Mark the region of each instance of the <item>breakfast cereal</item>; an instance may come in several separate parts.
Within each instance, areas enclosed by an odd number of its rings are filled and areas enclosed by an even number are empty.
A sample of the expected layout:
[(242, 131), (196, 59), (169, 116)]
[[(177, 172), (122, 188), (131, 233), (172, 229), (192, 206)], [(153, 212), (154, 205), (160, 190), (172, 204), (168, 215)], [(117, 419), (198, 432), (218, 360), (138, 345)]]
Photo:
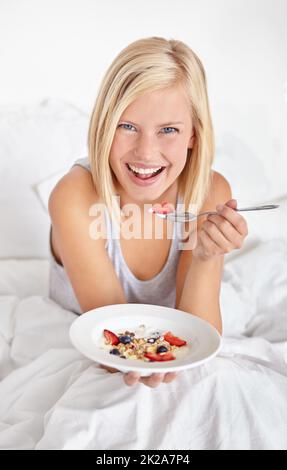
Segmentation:
[(147, 362), (170, 361), (183, 355), (179, 353), (179, 349), (181, 353), (187, 352), (187, 341), (176, 336), (170, 331), (162, 332), (155, 330), (147, 329), (145, 325), (141, 325), (133, 331), (123, 330), (116, 333), (106, 329), (103, 330), (102, 343), (102, 348), (109, 350), (109, 353), (124, 359), (130, 359), (139, 360)]

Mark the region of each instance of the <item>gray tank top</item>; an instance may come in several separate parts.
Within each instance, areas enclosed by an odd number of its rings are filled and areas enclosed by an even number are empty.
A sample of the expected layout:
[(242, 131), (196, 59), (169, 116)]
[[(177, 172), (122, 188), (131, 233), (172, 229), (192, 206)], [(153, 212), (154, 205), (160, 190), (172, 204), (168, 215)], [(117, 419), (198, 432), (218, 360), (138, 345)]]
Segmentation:
[[(116, 225), (110, 216), (106, 207), (105, 209), (105, 218), (107, 230), (107, 239), (105, 247), (114, 267), (116, 273), (121, 283), (128, 303), (140, 303), (160, 305), (174, 308), (176, 297), (176, 274), (180, 254), (178, 232), (181, 234), (181, 224), (173, 223), (173, 236), (170, 247), (168, 258), (163, 268), (157, 275), (150, 279), (146, 280), (140, 280), (136, 278), (127, 265), (122, 253), (119, 239), (113, 235), (118, 232)], [(82, 312), (65, 269), (56, 260), (52, 252), (51, 243), (51, 227), (50, 229), (50, 262), (49, 285), (49, 297), (64, 308), (72, 311), (80, 315)], [(88, 157), (77, 159), (72, 166), (79, 165), (91, 172)], [(177, 205), (181, 202), (180, 196), (178, 196)]]

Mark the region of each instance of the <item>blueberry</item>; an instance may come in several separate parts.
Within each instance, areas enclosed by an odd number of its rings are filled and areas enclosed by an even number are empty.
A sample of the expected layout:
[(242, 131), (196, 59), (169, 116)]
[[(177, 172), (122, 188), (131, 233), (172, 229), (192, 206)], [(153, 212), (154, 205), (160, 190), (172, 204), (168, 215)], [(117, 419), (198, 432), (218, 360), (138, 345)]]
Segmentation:
[(120, 336), (119, 339), (120, 342), (124, 344), (127, 344), (131, 342), (131, 337), (129, 336)]
[(110, 354), (119, 355), (120, 355), (120, 351), (116, 348), (114, 348), (110, 350)]
[(156, 340), (160, 338), (160, 333), (157, 331), (151, 334), (151, 336)]
[(147, 341), (149, 343), (153, 343), (151, 344), (155, 343), (156, 339), (154, 338), (148, 338)]
[(162, 345), (158, 347), (156, 352), (159, 353), (167, 352), (168, 351), (167, 347), (166, 347)]

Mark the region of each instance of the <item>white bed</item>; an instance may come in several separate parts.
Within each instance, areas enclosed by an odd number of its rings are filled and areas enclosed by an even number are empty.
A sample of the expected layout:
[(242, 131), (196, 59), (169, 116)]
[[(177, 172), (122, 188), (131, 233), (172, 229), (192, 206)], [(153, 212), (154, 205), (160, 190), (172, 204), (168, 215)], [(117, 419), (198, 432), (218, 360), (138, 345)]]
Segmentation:
[[(249, 235), (243, 248), (226, 256), (221, 291), (221, 307), (224, 327), (223, 348), (218, 356), (205, 365), (182, 373), (174, 382), (151, 389), (142, 384), (130, 388), (124, 384), (121, 373), (110, 374), (75, 350), (68, 339), (69, 327), (76, 317), (74, 313), (65, 310), (48, 298), (48, 277), (49, 273), (48, 242), (49, 219), (31, 187), (36, 189), (45, 209), (45, 176), (59, 173), (78, 157), (81, 151), (81, 144), (75, 149), (73, 144), (62, 159), (49, 159), (46, 150), (40, 150), (41, 162), (46, 162), (46, 168), (37, 173), (35, 148), (25, 164), (31, 163), (31, 170), (13, 172), (10, 158), (0, 175), (5, 188), (0, 201), (1, 215), (6, 225), (0, 236), (0, 449), (93, 449), (100, 450), (139, 449), (171, 449), (175, 450), (212, 449), (287, 449), (287, 262), (286, 213), (287, 197), (273, 192), (268, 200), (250, 188), (244, 188), (244, 199), (238, 179), (238, 170), (225, 175), (237, 189), (232, 194), (240, 202), (259, 203), (280, 202), (280, 213), (245, 213), (249, 226)], [(15, 115), (24, 127), (36, 113), (50, 122), (43, 122), (44, 133), (51, 124), (50, 116), (65, 116), (65, 122), (69, 123), (62, 132), (65, 142), (74, 137), (73, 130), (81, 124), (84, 136), (88, 118), (64, 103), (49, 102)], [(224, 158), (217, 167), (224, 173)], [(39, 130), (39, 120), (35, 118), (35, 129)], [(10, 186), (18, 177), (20, 184)], [(21, 147), (12, 150), (17, 155)], [(7, 144), (0, 152), (7, 151)], [(0, 132), (4, 122), (0, 120)]]

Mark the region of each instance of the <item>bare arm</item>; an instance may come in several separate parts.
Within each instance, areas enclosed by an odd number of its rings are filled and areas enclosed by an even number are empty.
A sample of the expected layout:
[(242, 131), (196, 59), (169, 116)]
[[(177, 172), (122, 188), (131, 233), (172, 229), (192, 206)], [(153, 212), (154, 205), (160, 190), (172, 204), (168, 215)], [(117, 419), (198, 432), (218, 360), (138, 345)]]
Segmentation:
[[(219, 300), (222, 274), (224, 262), (224, 254), (209, 260), (202, 261), (192, 256), (192, 250), (187, 250), (182, 252), (177, 275), (177, 295), (176, 308), (196, 315), (207, 321), (211, 324), (222, 334), (222, 323)], [(216, 210), (216, 204), (223, 204), (231, 198), (231, 189), (229, 184), (223, 176), (215, 172), (212, 188), (208, 199), (200, 211), (201, 212), (208, 210)], [(200, 230), (205, 218), (198, 223), (197, 231)]]
[(54, 234), (60, 251), (61, 259), (83, 313), (87, 311), (101, 306), (127, 302), (121, 285), (106, 251), (104, 238), (95, 239), (90, 236), (90, 225), (93, 219), (89, 214), (90, 207), (97, 202), (89, 173), (83, 170), (79, 179), (79, 171), (75, 170), (64, 176), (56, 185), (49, 198), (49, 213), (51, 218)]
[(220, 334), (222, 334), (222, 324), (219, 299), (220, 292), (221, 278), (224, 256), (223, 256), (218, 259), (204, 262), (193, 259), (186, 277), (181, 298), (177, 308), (184, 311), (194, 314), (207, 321), (217, 329)]

